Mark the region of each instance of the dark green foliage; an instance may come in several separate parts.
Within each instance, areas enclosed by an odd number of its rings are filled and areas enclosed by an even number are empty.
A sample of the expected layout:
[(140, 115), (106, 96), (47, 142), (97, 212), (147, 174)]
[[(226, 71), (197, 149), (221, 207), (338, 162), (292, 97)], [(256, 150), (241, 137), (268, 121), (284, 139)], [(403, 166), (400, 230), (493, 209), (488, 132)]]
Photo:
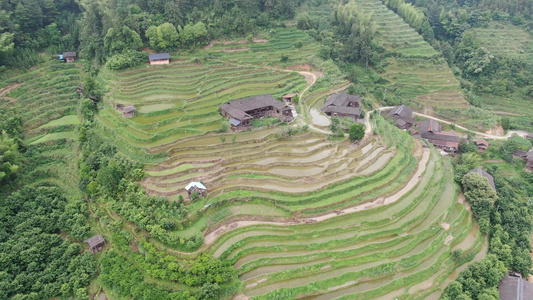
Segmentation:
[(528, 151), (532, 146), (531, 142), (527, 139), (517, 136), (513, 136), (504, 142), (499, 149), (502, 156), (506, 161), (510, 162), (512, 159), (512, 153), (516, 150)]
[(116, 54), (110, 57), (107, 62), (107, 67), (112, 70), (120, 70), (140, 65), (147, 60), (147, 56), (144, 52), (130, 50), (120, 54)]
[[(35, 298), (46, 299), (57, 296), (63, 295), (67, 296), (88, 285), (90, 279), (95, 273), (96, 269), (90, 253), (86, 252), (82, 253), (82, 247), (78, 244), (63, 240), (57, 232), (61, 228), (69, 228), (75, 232), (75, 226), (81, 225), (72, 222), (80, 212), (69, 208), (70, 204), (64, 197), (61, 190), (55, 187), (43, 187), (35, 188), (25, 187), (8, 197), (0, 197), (0, 210), (2, 214), (0, 218), (0, 257), (2, 257), (2, 270), (0, 270), (0, 298), (7, 299), (17, 294), (24, 295), (29, 295), (33, 294)], [(80, 238), (86, 235), (88, 231), (84, 231)]]
[(477, 145), (475, 143), (466, 141), (468, 142), (463, 142), (459, 144), (459, 153), (470, 153), (468, 152), (476, 153), (478, 149)]
[(20, 154), (18, 149), (18, 145), (15, 139), (11, 138), (7, 134), (0, 133), (0, 190), (5, 185), (12, 185), (16, 175), (19, 171), (20, 167)]
[[(441, 299), (445, 300), (468, 299), (478, 300), (485, 299), (498, 299), (498, 285), (500, 281), (504, 276), (506, 269), (503, 263), (494, 255), (489, 255), (481, 261), (472, 264), (464, 271), (459, 276), (456, 281), (453, 282), (445, 289)], [(496, 295), (496, 298), (488, 298), (484, 295)]]
[(487, 179), (476, 173), (468, 173), (463, 177), (462, 182), (464, 193), (467, 200), (472, 205), (472, 210), (480, 226), (480, 230), (485, 233), (488, 233), (490, 225), (490, 216), (494, 202), (498, 199), (495, 191), (488, 183)]
[(349, 131), (349, 136), (352, 141), (357, 141), (361, 140), (364, 136), (365, 132), (364, 129), (364, 125), (360, 123), (356, 123), (352, 125), (351, 124)]

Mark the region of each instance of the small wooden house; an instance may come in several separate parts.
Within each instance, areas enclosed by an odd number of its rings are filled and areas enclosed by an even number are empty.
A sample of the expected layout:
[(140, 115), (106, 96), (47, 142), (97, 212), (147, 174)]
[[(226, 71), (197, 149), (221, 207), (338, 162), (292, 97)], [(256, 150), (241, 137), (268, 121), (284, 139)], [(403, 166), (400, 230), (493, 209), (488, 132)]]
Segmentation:
[(443, 150), (447, 152), (455, 153), (458, 149), (460, 139), (458, 135), (454, 133), (448, 132), (442, 132), (442, 125), (436, 121), (431, 119), (417, 123), (420, 131), (420, 136), (427, 140), (431, 143), (437, 148)]
[(479, 153), (482, 153), (486, 151), (490, 145), (486, 140), (482, 139), (476, 141)]
[(351, 118), (356, 121), (361, 116), (362, 112), (360, 108), (361, 104), (361, 98), (357, 96), (349, 95), (344, 92), (342, 92), (330, 96), (328, 100), (324, 104), (321, 109), (325, 114), (331, 117), (347, 117)]
[(135, 106), (131, 105), (129, 106), (127, 106), (123, 107), (122, 111), (122, 115), (126, 118), (130, 118), (136, 115), (136, 110)]
[(63, 59), (64, 59), (66, 63), (70, 63), (75, 61), (77, 58), (77, 53), (75, 52), (63, 52)]
[(88, 243), (89, 249), (93, 254), (102, 251), (105, 243), (105, 240), (102, 235), (96, 235), (84, 241)]
[(190, 200), (194, 200), (195, 195), (197, 195), (199, 197), (203, 197), (206, 195), (207, 191), (207, 189), (203, 183), (199, 182), (190, 182), (185, 188), (189, 196)]
[(148, 54), (150, 65), (156, 65), (169, 64), (170, 62), (170, 54), (168, 53), (160, 53), (156, 54)]
[(407, 129), (411, 128), (415, 121), (413, 117), (412, 116), (413, 110), (407, 106), (405, 105), (401, 105), (393, 108), (387, 115), (387, 117), (393, 118), (396, 122), (396, 126), (401, 129)]
[(291, 103), (293, 102), (293, 98), (299, 94), (295, 93), (290, 93), (292, 94), (287, 94), (283, 96), (282, 95), (282, 100), (286, 102)]

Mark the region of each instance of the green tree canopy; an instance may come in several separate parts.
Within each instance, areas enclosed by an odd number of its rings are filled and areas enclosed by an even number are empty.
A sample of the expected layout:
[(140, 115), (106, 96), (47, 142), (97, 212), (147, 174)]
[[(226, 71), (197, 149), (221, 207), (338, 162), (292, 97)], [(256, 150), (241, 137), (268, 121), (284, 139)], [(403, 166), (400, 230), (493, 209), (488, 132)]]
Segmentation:
[(361, 140), (364, 136), (365, 132), (364, 129), (364, 125), (360, 123), (356, 123), (352, 125), (351, 125), (349, 129), (349, 136), (352, 141), (356, 141)]

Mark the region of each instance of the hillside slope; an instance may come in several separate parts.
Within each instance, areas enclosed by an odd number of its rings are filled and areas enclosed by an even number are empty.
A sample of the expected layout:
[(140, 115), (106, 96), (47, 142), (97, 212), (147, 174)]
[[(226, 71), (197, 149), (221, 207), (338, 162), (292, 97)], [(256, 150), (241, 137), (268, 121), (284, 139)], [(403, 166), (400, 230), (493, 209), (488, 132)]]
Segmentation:
[(436, 107), (456, 108), (469, 106), (462, 96), (459, 83), (456, 79), (440, 53), (436, 51), (411, 27), (399, 16), (389, 9), (379, 0), (356, 0), (357, 3), (372, 15), (378, 26), (377, 40), (386, 47), (388, 51), (394, 52), (395, 56), (387, 58), (388, 65), (385, 69), (383, 77), (391, 83), (387, 85), (388, 91), (395, 94), (403, 99), (411, 99), (419, 105), (419, 109), (431, 112), (431, 108)]

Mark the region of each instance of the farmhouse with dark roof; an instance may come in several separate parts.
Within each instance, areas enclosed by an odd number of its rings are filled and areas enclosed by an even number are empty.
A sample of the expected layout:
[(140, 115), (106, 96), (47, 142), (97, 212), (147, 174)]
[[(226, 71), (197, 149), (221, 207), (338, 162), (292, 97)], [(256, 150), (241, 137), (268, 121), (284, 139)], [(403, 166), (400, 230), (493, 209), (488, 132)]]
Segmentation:
[(533, 171), (533, 149), (532, 149), (528, 151), (526, 155), (526, 171)]
[(405, 105), (401, 105), (393, 108), (387, 115), (389, 117), (393, 118), (396, 122), (396, 126), (401, 129), (409, 129), (414, 123), (414, 119), (412, 116), (413, 110), (407, 106)]
[(74, 62), (77, 58), (77, 53), (75, 52), (63, 52), (63, 60), (64, 58), (66, 63)]
[(506, 274), (499, 284), (498, 291), (499, 289), (499, 295), (502, 300), (524, 300), (533, 299), (533, 283), (529, 282), (525, 280), (518, 274), (511, 274), (513, 275)]
[(454, 133), (442, 132), (442, 125), (439, 123), (431, 119), (418, 123), (418, 127), (420, 132), (420, 136), (428, 141), (433, 144), (437, 148), (449, 152), (453, 153), (457, 151), (459, 144), (460, 139), (458, 135)]
[(360, 97), (346, 94), (344, 91), (340, 93), (334, 94), (329, 97), (328, 101), (325, 102), (321, 109), (325, 114), (331, 117), (337, 116), (340, 117), (348, 117), (357, 120), (361, 115), (362, 111), (360, 108), (362, 101)]
[(480, 139), (476, 141), (476, 143), (478, 148), (478, 152), (481, 153), (485, 152), (488, 147), (490, 146), (489, 142), (483, 139)]
[(88, 243), (89, 248), (90, 252), (94, 254), (102, 250), (105, 242), (105, 240), (102, 235), (96, 235), (84, 241)]
[(150, 54), (148, 55), (150, 64), (152, 65), (156, 65), (169, 64), (170, 62), (170, 54), (168, 53), (160, 53), (156, 54)]
[(123, 115), (123, 117), (128, 118), (135, 116), (136, 112), (136, 107), (133, 105), (125, 106), (122, 104), (117, 104), (113, 106), (116, 108), (115, 109)]
[(220, 106), (221, 115), (230, 119), (229, 120), (233, 130), (238, 131), (246, 130), (251, 128), (251, 120), (261, 118), (268, 116), (278, 118), (283, 121), (288, 122), (292, 121), (294, 118), (290, 107), (275, 99), (269, 94), (256, 96), (242, 99), (234, 100)]

